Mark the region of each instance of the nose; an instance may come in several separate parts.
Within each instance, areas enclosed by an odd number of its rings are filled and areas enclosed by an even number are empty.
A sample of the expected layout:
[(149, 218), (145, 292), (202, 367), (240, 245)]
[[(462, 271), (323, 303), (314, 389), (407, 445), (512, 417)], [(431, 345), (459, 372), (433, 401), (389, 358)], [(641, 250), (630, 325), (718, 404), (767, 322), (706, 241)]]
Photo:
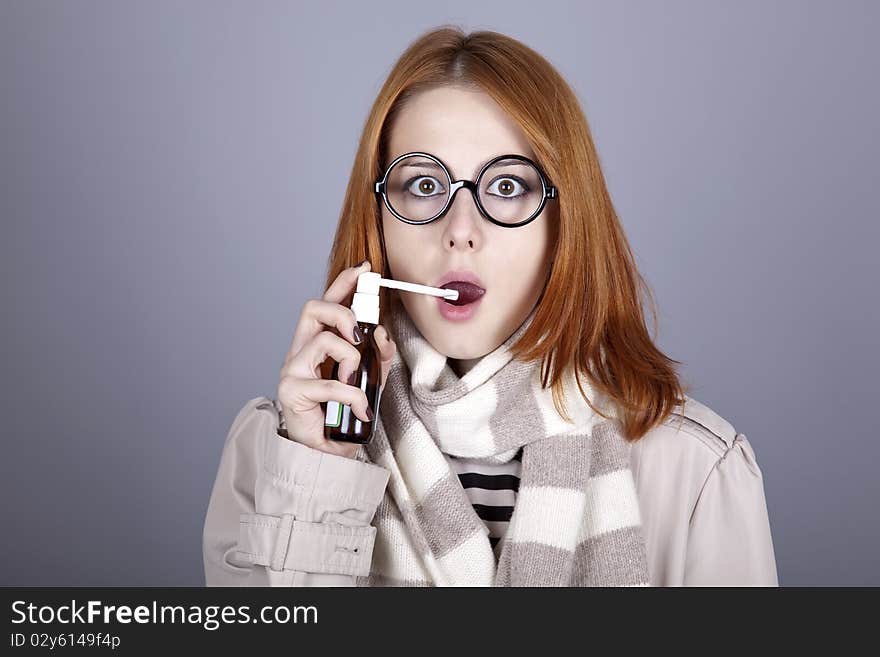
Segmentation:
[(476, 200), (470, 190), (471, 186), (465, 185), (456, 190), (447, 213), (445, 228), (443, 234), (444, 246), (450, 249), (463, 248), (476, 251), (482, 244), (482, 225), (483, 219), (476, 204)]

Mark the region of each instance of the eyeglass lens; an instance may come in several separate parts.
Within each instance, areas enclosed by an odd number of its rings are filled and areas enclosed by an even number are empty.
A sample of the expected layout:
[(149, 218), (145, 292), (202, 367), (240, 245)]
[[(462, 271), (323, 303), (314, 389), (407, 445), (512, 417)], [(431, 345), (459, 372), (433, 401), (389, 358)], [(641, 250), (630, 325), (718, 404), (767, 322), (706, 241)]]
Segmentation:
[[(540, 206), (544, 195), (540, 174), (534, 166), (521, 160), (506, 159), (496, 162), (483, 172), (478, 191), (480, 201), (487, 213), (499, 222), (515, 224), (528, 219)], [(437, 162), (419, 155), (412, 155), (399, 160), (388, 173), (386, 188), (388, 202), (398, 214), (412, 221), (425, 221), (437, 215), (448, 201), (451, 182), (444, 170)]]

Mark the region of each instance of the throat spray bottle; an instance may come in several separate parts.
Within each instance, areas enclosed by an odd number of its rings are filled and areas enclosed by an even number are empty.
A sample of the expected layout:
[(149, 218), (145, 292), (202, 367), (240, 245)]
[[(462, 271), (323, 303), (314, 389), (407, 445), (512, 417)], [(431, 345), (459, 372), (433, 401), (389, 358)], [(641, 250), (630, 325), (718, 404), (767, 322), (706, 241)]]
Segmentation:
[[(326, 404), (324, 434), (326, 439), (365, 444), (370, 443), (379, 415), (379, 404), (381, 397), (381, 358), (375, 339), (374, 330), (379, 322), (379, 293), (381, 286), (454, 300), (458, 299), (458, 290), (433, 287), (382, 278), (378, 272), (368, 272), (360, 274), (351, 306), (364, 338), (356, 347), (360, 353), (359, 365), (354, 374), (354, 385), (364, 391), (374, 415), (372, 422), (364, 422), (353, 413), (350, 406), (331, 400)], [(339, 364), (338, 360), (332, 368), (332, 378), (337, 380)]]

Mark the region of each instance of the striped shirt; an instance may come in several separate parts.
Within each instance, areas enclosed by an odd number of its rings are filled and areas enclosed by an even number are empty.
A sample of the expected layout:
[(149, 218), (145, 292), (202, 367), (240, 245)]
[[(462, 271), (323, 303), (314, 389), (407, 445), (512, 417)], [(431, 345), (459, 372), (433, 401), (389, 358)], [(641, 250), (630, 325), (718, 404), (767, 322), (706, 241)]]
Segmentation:
[(457, 475), (474, 509), (489, 531), (489, 539), (497, 560), (500, 553), (499, 544), (507, 529), (514, 507), (520, 480), (522, 447), (510, 462), (502, 464), (485, 464), (462, 458), (445, 455), (453, 470)]

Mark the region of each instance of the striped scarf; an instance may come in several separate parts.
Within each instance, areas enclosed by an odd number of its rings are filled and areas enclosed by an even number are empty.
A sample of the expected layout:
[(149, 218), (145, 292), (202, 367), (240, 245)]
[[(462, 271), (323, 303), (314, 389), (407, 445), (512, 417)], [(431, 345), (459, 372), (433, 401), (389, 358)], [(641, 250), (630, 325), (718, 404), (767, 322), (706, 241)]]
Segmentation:
[[(566, 387), (567, 410), (575, 422), (567, 423), (554, 408), (550, 389), (540, 388), (540, 367), (513, 359), (508, 349), (523, 333), (534, 317), (534, 309), (514, 334), (459, 379), (442, 355), (424, 338), (396, 299), (386, 321), (398, 348), (380, 399), (378, 420), (371, 443), (361, 448), (361, 457), (390, 470), (389, 484), (375, 514), (376, 535), (370, 576), (357, 576), (357, 586), (648, 586), (647, 560), (634, 481), (629, 466), (629, 447), (612, 421), (599, 416), (586, 404), (571, 376)], [(515, 507), (497, 559), (488, 539), (488, 532), (444, 454), (490, 463), (507, 463), (523, 448), (520, 484)], [(586, 380), (581, 380), (585, 390), (596, 401)]]

